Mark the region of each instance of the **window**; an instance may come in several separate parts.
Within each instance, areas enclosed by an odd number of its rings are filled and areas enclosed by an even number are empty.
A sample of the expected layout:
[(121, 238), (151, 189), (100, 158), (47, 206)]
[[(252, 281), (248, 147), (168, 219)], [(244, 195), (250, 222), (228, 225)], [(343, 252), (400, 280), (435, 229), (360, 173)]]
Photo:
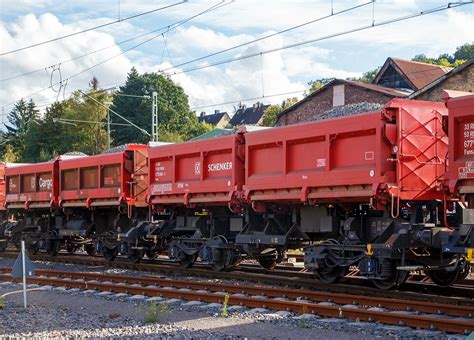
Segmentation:
[(345, 105), (344, 89), (344, 85), (338, 85), (333, 87), (333, 107)]

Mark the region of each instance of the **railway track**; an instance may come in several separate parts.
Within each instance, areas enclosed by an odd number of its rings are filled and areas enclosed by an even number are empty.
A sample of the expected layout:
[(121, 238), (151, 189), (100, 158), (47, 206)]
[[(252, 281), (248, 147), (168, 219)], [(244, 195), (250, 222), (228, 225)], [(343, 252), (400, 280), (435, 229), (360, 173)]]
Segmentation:
[[(63, 255), (52, 257), (42, 254), (30, 255), (32, 260), (75, 264), (103, 268), (107, 267), (130, 270), (135, 270), (154, 273), (158, 272), (173, 276), (195, 276), (226, 280), (245, 281), (273, 285), (327, 292), (391, 298), (419, 301), (431, 301), (435, 299), (441, 303), (453, 303), (453, 301), (460, 305), (474, 305), (474, 289), (469, 286), (456, 285), (448, 289), (428, 283), (408, 282), (399, 290), (385, 291), (369, 286), (365, 280), (360, 278), (348, 277), (344, 283), (332, 284), (326, 284), (314, 279), (312, 274), (295, 270), (289, 270), (283, 266), (271, 271), (267, 271), (255, 265), (244, 265), (232, 272), (215, 272), (203, 265), (196, 264), (191, 268), (185, 269), (170, 261), (161, 261), (145, 260), (140, 264), (132, 263), (125, 259), (117, 258), (114, 262), (107, 261), (100, 257), (93, 257), (85, 255)], [(13, 258), (18, 255), (13, 252), (4, 252), (2, 256)]]
[[(368, 321), (377, 321), (385, 324), (400, 325), (423, 329), (435, 329), (452, 333), (463, 333), (474, 331), (474, 305), (466, 306), (450, 303), (409, 301), (402, 299), (393, 299), (365, 296), (268, 287), (256, 287), (244, 285), (239, 286), (219, 283), (201, 282), (186, 280), (167, 280), (150, 277), (135, 277), (119, 275), (61, 271), (38, 269), (35, 276), (28, 279), (29, 283), (34, 284), (131, 294), (169, 298), (173, 298), (210, 303), (222, 303), (226, 298), (229, 305), (237, 305), (253, 308), (264, 308), (272, 310), (282, 310), (300, 313), (307, 313), (316, 314), (323, 317), (344, 318)], [(12, 280), (9, 268), (0, 268), (0, 280), (7, 281)], [(369, 307), (380, 307), (375, 310)]]

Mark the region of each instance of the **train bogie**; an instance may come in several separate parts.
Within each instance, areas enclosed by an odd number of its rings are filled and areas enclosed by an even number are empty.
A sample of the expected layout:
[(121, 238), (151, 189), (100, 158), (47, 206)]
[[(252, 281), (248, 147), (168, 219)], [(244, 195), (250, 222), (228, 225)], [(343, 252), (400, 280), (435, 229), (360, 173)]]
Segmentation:
[[(474, 143), (470, 143), (474, 135), (474, 95), (447, 99), (447, 104), (395, 99), (378, 111), (284, 127), (248, 132), (245, 128), (223, 137), (158, 146), (130, 145), (118, 152), (74, 159), (58, 158), (52, 162), (6, 167), (6, 210), (15, 218), (0, 225), (0, 251), (9, 240), (16, 244), (20, 238), (26, 239), (31, 253), (43, 248), (52, 256), (63, 246), (70, 254), (82, 247), (90, 254), (100, 253), (109, 261), (121, 254), (138, 263), (144, 255), (151, 259), (163, 252), (186, 269), (199, 260), (217, 271), (233, 269), (242, 259), (253, 258), (264, 268), (272, 269), (285, 258), (286, 250), (305, 248), (305, 267), (326, 283), (334, 282), (345, 275), (351, 267), (358, 267), (360, 274), (369, 279), (379, 288), (388, 289), (402, 284), (411, 270), (425, 271), (437, 285), (448, 286), (466, 275), (474, 258)], [(2, 186), (0, 166), (0, 191)]]

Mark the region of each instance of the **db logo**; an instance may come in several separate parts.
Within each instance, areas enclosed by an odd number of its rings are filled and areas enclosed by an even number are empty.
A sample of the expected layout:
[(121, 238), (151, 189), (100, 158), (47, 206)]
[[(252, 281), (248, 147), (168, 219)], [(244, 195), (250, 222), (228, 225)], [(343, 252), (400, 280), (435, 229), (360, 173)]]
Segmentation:
[(200, 175), (201, 171), (201, 166), (200, 162), (195, 162), (194, 169), (195, 175)]

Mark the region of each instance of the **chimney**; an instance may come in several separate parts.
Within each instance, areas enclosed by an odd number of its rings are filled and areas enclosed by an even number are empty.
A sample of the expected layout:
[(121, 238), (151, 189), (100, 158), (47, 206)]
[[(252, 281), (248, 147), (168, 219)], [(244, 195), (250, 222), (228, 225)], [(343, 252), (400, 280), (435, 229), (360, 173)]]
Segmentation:
[(201, 118), (205, 116), (205, 112), (204, 111), (200, 113), (200, 116)]
[(216, 114), (220, 113), (220, 110), (217, 109), (217, 111), (216, 109), (214, 113)]

